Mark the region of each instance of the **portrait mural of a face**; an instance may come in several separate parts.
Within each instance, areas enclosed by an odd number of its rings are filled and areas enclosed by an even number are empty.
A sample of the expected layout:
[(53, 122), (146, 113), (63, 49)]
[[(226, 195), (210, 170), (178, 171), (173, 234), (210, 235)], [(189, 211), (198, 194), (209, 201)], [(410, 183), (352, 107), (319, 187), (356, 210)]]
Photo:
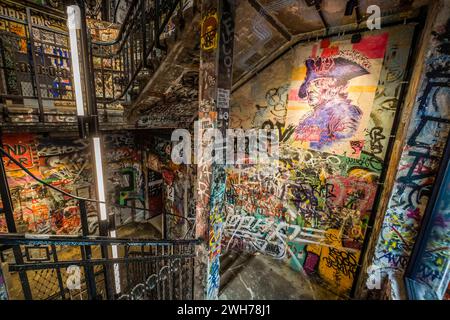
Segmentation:
[(302, 148), (315, 150), (359, 159), (361, 151), (364, 146), (364, 131), (367, 127), (377, 87), (388, 38), (388, 33), (363, 37), (359, 43), (352, 44), (350, 40), (324, 41), (308, 46), (298, 48), (296, 54), (298, 68), (293, 71), (287, 111), (287, 124), (295, 125), (295, 133), (291, 139), (293, 145)]

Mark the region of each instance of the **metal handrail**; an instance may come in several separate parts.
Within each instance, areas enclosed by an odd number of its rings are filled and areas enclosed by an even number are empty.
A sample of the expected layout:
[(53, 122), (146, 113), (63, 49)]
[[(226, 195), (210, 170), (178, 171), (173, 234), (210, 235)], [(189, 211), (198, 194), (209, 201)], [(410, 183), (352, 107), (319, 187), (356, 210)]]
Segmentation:
[(0, 234), (0, 243), (7, 245), (22, 245), (26, 244), (31, 245), (47, 245), (51, 244), (55, 245), (80, 246), (111, 245), (142, 246), (159, 246), (200, 244), (202, 240), (200, 239), (190, 239), (168, 240), (143, 239), (123, 238), (116, 238), (100, 236), (79, 236), (57, 235), (35, 234), (4, 233), (6, 234)]

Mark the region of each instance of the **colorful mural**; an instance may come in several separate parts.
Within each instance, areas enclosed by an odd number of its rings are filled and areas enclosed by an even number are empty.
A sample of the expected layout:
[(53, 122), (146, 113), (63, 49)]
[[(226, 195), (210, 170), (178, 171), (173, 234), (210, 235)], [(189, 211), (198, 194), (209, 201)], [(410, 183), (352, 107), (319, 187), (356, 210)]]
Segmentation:
[(331, 42), (328, 38), (322, 42), (299, 48), (295, 52), (295, 65), (292, 74), (287, 113), (287, 124), (295, 125), (295, 132), (291, 139), (301, 148), (310, 149), (359, 159), (364, 142), (364, 132), (368, 125), (388, 39), (388, 33), (374, 35), (365, 35), (358, 44), (352, 44), (349, 39), (335, 40)]
[(411, 24), (362, 34), (361, 43), (351, 44), (350, 37), (333, 38), (298, 46), (232, 95), (231, 127), (252, 128), (278, 128), (280, 143), (280, 158), (276, 166), (241, 165), (227, 170), (227, 214), (222, 244), (223, 248), (261, 252), (279, 259), (286, 259), (295, 270), (301, 271), (325, 283), (334, 291), (346, 295), (352, 286), (368, 222), (372, 210), (394, 117), (397, 110), (400, 89), (403, 81), (414, 28)]
[[(3, 139), (3, 148), (18, 161), (39, 178), (52, 185), (72, 194), (88, 198), (95, 198), (94, 180), (92, 175), (90, 147), (88, 141), (66, 136), (56, 137), (25, 133), (23, 134), (4, 134)], [(132, 222), (143, 222), (151, 216), (141, 208), (145, 208), (148, 197), (156, 211), (162, 212), (162, 198), (157, 201), (158, 189), (149, 190), (149, 196), (145, 195), (145, 178), (143, 158), (143, 152), (137, 148), (135, 136), (131, 133), (106, 134), (103, 138), (104, 143), (105, 173), (105, 183), (108, 203), (116, 205), (108, 205), (108, 212), (115, 215), (116, 227)], [(19, 232), (66, 234), (78, 234), (81, 230), (78, 203), (74, 200), (48, 188), (35, 181), (11, 161), (5, 158), (5, 165), (14, 206), (14, 215)], [(98, 231), (98, 225), (96, 203), (87, 202), (89, 231), (92, 235)], [(7, 232), (5, 218), (3, 214), (0, 218), (0, 232)], [(162, 176), (156, 180), (154, 176), (152, 183), (162, 181)], [(176, 201), (174, 206), (179, 205)]]

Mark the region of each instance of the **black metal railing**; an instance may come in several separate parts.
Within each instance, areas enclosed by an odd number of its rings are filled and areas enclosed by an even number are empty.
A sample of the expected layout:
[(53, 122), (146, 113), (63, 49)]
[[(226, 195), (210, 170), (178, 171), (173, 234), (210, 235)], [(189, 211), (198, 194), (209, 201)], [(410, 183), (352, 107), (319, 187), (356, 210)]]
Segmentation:
[[(99, 88), (103, 96), (98, 99), (98, 103), (113, 103), (125, 97), (137, 82), (138, 75), (144, 70), (148, 75), (154, 73), (158, 67), (164, 53), (167, 48), (161, 45), (161, 38), (169, 21), (178, 6), (181, 10), (183, 1), (179, 0), (137, 0), (132, 3), (129, 9), (124, 22), (121, 27), (117, 39), (112, 42), (106, 42), (92, 41), (92, 54), (94, 61), (94, 76), (98, 83), (102, 83), (103, 87)], [(109, 91), (105, 87), (106, 80), (112, 78), (113, 86)]]
[(136, 261), (130, 260), (125, 267), (126, 277), (125, 294), (120, 295), (119, 299), (143, 300), (147, 299), (156, 300), (176, 300), (193, 299), (194, 281), (194, 266), (195, 246), (191, 243), (185, 244), (172, 244), (157, 246), (125, 247), (125, 256), (129, 259), (141, 259)]
[[(0, 243), (7, 245), (19, 250), (24, 258), (23, 262), (7, 261), (12, 282), (17, 284), (19, 271), (27, 274), (27, 283), (22, 282), (22, 286), (28, 286), (31, 290), (31, 296), (26, 298), (43, 300), (54, 299), (72, 300), (103, 299), (138, 300), (179, 300), (193, 299), (194, 281), (195, 246), (200, 242), (196, 240), (167, 240), (169, 241), (97, 237), (43, 236), (16, 234), (0, 234)], [(113, 258), (101, 257), (101, 246), (106, 246), (111, 254), (114, 245), (117, 249), (117, 257)], [(108, 289), (105, 280), (105, 273), (109, 275), (112, 280)], [(86, 255), (88, 247), (93, 254)]]
[(0, 33), (0, 70), (3, 74), (5, 83), (0, 92), (1, 101), (4, 105), (3, 122), (21, 123), (46, 122), (52, 122), (64, 118), (64, 122), (76, 122), (74, 112), (70, 112), (70, 106), (74, 106), (74, 95), (71, 84), (71, 69), (69, 61), (70, 51), (65, 21), (62, 17), (30, 7), (25, 7), (13, 2), (2, 0), (0, 5), (5, 9), (1, 11), (0, 18), (2, 25)]
[[(0, 0), (0, 6), (7, 9), (0, 11), (0, 19), (3, 27), (0, 31), (0, 71), (6, 81), (0, 91), (0, 102), (3, 106), (0, 115), (0, 122), (7, 124), (65, 123), (76, 126), (77, 120), (71, 70), (69, 41), (65, 18), (35, 7), (29, 7), (7, 0)], [(89, 69), (93, 73), (96, 100), (95, 107), (102, 111), (98, 113), (100, 122), (123, 122), (123, 108), (120, 104), (131, 103), (146, 79), (155, 72), (167, 52), (167, 47), (161, 44), (168, 33), (168, 23), (179, 7), (177, 15), (182, 16), (184, 0), (134, 0), (131, 5), (114, 41), (104, 42), (90, 38), (88, 49), (90, 54)]]

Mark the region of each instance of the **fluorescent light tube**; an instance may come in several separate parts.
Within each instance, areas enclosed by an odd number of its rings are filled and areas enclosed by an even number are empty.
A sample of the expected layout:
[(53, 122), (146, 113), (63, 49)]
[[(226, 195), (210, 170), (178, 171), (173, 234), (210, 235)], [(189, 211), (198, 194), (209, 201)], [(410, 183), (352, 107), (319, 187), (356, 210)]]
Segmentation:
[(81, 82), (81, 78), (79, 57), (79, 53), (77, 35), (77, 30), (81, 30), (81, 20), (80, 9), (77, 5), (72, 5), (67, 7), (67, 13), (68, 17), (67, 24), (69, 31), (69, 35), (71, 55), (72, 72), (73, 76), (75, 94), (77, 113), (78, 116), (84, 116), (85, 114), (84, 109), (83, 94)]
[(93, 137), (92, 139), (93, 143), (96, 174), (97, 191), (98, 195), (99, 204), (100, 218), (101, 221), (106, 221), (108, 217), (107, 218), (107, 213), (105, 199), (104, 179), (103, 174), (102, 157), (101, 153), (100, 138), (98, 137)]

